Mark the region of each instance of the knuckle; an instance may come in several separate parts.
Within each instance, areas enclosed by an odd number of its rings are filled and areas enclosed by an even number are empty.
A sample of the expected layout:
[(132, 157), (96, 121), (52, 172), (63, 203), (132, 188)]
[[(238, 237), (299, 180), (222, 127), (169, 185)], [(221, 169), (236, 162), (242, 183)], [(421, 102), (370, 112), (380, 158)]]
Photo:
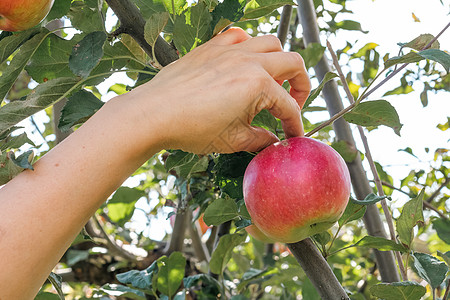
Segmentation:
[(272, 35), (266, 35), (262, 37), (266, 40), (266, 42), (271, 44), (274, 48), (279, 48), (277, 49), (282, 50), (282, 46), (280, 41), (276, 36)]

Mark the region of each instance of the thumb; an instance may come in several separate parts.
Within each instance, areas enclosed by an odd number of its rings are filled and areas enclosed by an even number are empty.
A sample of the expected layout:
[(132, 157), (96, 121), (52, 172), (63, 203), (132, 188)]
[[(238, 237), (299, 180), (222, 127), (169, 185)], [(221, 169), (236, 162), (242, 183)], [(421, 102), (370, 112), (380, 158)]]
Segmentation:
[(269, 131), (264, 129), (260, 127), (250, 126), (246, 134), (247, 136), (247, 142), (240, 151), (244, 151), (255, 152), (260, 151), (269, 146), (279, 141), (278, 137)]

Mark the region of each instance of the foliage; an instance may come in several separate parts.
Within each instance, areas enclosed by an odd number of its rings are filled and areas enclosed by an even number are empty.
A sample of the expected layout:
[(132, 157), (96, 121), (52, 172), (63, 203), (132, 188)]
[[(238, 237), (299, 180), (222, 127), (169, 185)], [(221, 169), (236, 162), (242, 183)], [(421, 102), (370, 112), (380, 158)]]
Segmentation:
[[(243, 172), (255, 153), (209, 154), (204, 156), (168, 149), (148, 160), (130, 179), (131, 184), (121, 187), (97, 212), (77, 239), (62, 259), (56, 271), (71, 268), (73, 274), (68, 281), (52, 273), (50, 279), (59, 295), (52, 293), (49, 284), (44, 285), (37, 299), (70, 299), (114, 299), (118, 296), (129, 299), (214, 299), (218, 297), (234, 299), (294, 299), (300, 295), (305, 299), (320, 299), (312, 283), (285, 246), (277, 243), (268, 247), (245, 234), (244, 228), (251, 223), (242, 195)], [(106, 98), (98, 89), (112, 75), (121, 74), (123, 82), (112, 84), (108, 91), (121, 94), (150, 80), (162, 66), (158, 59), (157, 46), (162, 36), (181, 57), (233, 23), (254, 35), (276, 32), (282, 6), (296, 4), (287, 0), (201, 0), (193, 3), (182, 0), (122, 1), (137, 6), (144, 21), (144, 39), (151, 48), (143, 49), (110, 13), (108, 2), (93, 0), (58, 0), (43, 25), (21, 32), (0, 34), (0, 184), (4, 184), (25, 169), (33, 169), (34, 151), (39, 158), (47, 149), (25, 134), (18, 124), (41, 111), (48, 117), (43, 135), (50, 148), (54, 143), (49, 139), (58, 131), (75, 129), (101, 108)], [(374, 163), (387, 197), (371, 194), (360, 200), (352, 199), (334, 228), (311, 238), (330, 265), (336, 277), (354, 299), (422, 299), (443, 294), (448, 285), (450, 227), (448, 209), (449, 161), (448, 148), (434, 149), (434, 160), (422, 169), (414, 169), (404, 178), (392, 178), (380, 164)], [(440, 49), (439, 41), (434, 41), (429, 49), (423, 48), (435, 38), (430, 34), (423, 34), (408, 42), (399, 43), (399, 54), (382, 56), (373, 42), (360, 46), (349, 42), (336, 52), (341, 63), (350, 63), (357, 61), (364, 66), (360, 74), (350, 70), (345, 77), (357, 105), (344, 116), (345, 121), (372, 129), (386, 125), (400, 136), (402, 124), (398, 113), (391, 103), (395, 95), (411, 93), (413, 82), (424, 81), (420, 100), (423, 106), (432, 105), (428, 93), (450, 91), (450, 54)], [(343, 30), (364, 32), (359, 23), (345, 18), (351, 15), (344, 0), (315, 0), (321, 30), (333, 35)], [(387, 199), (391, 202), (398, 241), (368, 235), (361, 220), (369, 205), (376, 205)], [(411, 270), (409, 280), (381, 284), (374, 256), (370, 249), (401, 251), (403, 263)], [(201, 239), (196, 229), (177, 234), (168, 232), (160, 242), (150, 238), (147, 229), (167, 222), (169, 211), (176, 222), (186, 217), (195, 224), (202, 214), (206, 225), (214, 225)], [(299, 25), (296, 19), (291, 26), (290, 50), (301, 53), (309, 71), (324, 57), (325, 47), (317, 43), (305, 45), (304, 39), (295, 36)], [(306, 132), (319, 126), (309, 117), (327, 109), (319, 104), (324, 85), (339, 76), (331, 71), (314, 88), (305, 104), (302, 116)], [(404, 63), (411, 64), (401, 73), (400, 86), (385, 92), (381, 99), (365, 100), (366, 93), (383, 73), (391, 74)], [(342, 141), (333, 140), (332, 126), (324, 126), (315, 137), (331, 144), (349, 164), (366, 156)], [(253, 119), (253, 125), (263, 127), (284, 139), (280, 122), (265, 110)], [(60, 119), (55, 119), (51, 109), (55, 103), (67, 100)], [(49, 21), (60, 18), (66, 27), (60, 30), (51, 30), (44, 27)], [(182, 250), (166, 252), (175, 239), (181, 240)], [(403, 150), (419, 161), (408, 144)], [(401, 193), (408, 196), (407, 202), (399, 207)], [(135, 228), (138, 214), (145, 230)], [(445, 132), (449, 128), (448, 122), (436, 126)], [(198, 253), (199, 240), (207, 261)], [(424, 205), (435, 210), (423, 210)]]

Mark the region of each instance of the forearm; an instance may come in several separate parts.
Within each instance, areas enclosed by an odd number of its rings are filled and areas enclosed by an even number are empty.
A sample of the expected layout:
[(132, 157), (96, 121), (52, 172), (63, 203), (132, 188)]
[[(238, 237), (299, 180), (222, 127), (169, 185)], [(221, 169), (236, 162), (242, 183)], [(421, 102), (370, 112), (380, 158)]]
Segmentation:
[(35, 171), (25, 171), (0, 190), (0, 283), (0, 299), (32, 299), (37, 291), (72, 241), (90, 217), (114, 190), (118, 188), (127, 177), (153, 154), (161, 150), (161, 140), (159, 136), (157, 121), (152, 112), (142, 111), (141, 101), (153, 101), (131, 93), (115, 99), (108, 103), (83, 126), (62, 143), (48, 153), (34, 165)]

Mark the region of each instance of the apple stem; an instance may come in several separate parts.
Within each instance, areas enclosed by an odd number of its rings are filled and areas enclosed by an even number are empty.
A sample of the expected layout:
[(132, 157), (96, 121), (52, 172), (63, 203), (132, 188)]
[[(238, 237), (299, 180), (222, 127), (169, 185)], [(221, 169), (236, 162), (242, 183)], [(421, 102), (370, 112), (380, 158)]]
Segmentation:
[[(366, 155), (378, 192), (381, 197), (385, 196), (383, 189), (383, 187), (374, 162), (371, 153), (367, 138), (365, 134), (362, 126), (357, 125), (358, 130), (365, 149)], [(346, 93), (347, 97), (351, 104), (356, 104), (351, 93), (345, 77), (339, 64), (336, 54), (333, 49), (330, 43), (327, 40), (327, 47), (332, 57), (333, 63), (338, 73), (343, 86)], [(388, 226), (391, 240), (397, 242), (393, 219), (388, 206), (385, 199), (383, 199), (380, 201)], [(399, 266), (401, 275), (403, 280), (408, 280), (407, 273), (400, 254), (398, 251), (394, 252), (397, 262)]]
[(340, 299), (345, 300), (350, 299), (325, 259), (321, 254), (310, 238), (294, 243), (286, 244), (318, 292), (322, 300), (333, 300)]

